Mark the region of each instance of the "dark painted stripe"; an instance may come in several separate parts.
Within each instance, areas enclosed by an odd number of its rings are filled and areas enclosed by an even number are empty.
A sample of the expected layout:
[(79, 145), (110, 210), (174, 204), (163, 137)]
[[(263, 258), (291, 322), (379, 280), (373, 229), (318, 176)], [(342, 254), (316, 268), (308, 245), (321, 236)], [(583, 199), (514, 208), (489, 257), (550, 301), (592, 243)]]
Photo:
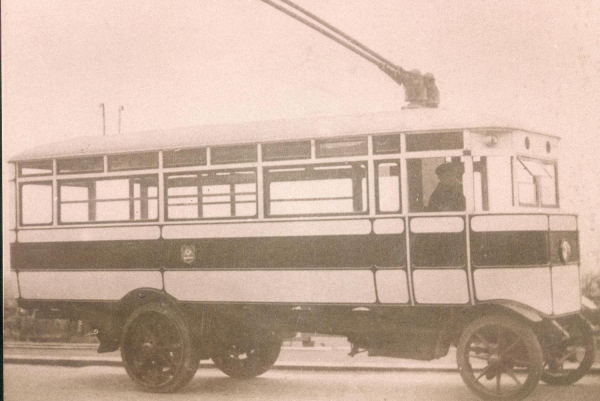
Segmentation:
[(550, 255), (548, 247), (548, 231), (517, 231), (495, 232), (475, 232), (471, 231), (471, 254), (474, 267), (512, 267), (535, 266), (544, 266), (549, 264), (550, 260)]
[[(21, 270), (139, 270), (157, 269), (163, 266), (168, 269), (256, 269), (287, 268), (368, 268), (375, 266), (383, 268), (403, 267), (406, 263), (405, 239), (404, 234), (382, 235), (371, 234), (358, 236), (334, 236), (206, 239), (130, 241), (75, 242), (57, 243), (19, 243), (11, 244), (11, 252), (14, 256), (12, 267)], [(193, 247), (194, 258), (189, 264), (183, 262), (182, 252), (185, 247)]]

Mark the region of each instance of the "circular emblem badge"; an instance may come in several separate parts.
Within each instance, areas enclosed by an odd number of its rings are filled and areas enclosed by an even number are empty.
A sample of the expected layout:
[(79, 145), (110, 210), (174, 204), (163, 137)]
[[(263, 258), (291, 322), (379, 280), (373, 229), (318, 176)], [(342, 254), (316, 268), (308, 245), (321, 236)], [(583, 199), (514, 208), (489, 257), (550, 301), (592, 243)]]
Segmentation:
[(187, 264), (191, 264), (195, 261), (196, 257), (196, 253), (195, 246), (193, 245), (182, 245), (181, 248), (181, 259), (183, 263)]

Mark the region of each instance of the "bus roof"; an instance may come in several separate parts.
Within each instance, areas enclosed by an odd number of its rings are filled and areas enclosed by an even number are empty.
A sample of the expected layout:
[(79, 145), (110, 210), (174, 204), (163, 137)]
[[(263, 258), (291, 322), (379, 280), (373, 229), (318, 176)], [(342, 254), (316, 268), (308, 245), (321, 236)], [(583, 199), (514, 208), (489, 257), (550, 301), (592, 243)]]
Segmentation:
[(235, 144), (327, 138), (396, 132), (409, 132), (414, 133), (438, 131), (453, 131), (465, 129), (478, 130), (508, 130), (523, 129), (496, 117), (485, 117), (461, 114), (438, 109), (415, 109), (391, 113), (379, 113), (356, 116), (324, 116), (320, 117), (264, 121), (222, 125), (212, 125), (163, 130), (156, 130), (117, 136), (100, 136), (72, 138), (55, 143), (42, 145), (25, 151), (9, 160), (12, 162), (28, 160), (137, 152)]

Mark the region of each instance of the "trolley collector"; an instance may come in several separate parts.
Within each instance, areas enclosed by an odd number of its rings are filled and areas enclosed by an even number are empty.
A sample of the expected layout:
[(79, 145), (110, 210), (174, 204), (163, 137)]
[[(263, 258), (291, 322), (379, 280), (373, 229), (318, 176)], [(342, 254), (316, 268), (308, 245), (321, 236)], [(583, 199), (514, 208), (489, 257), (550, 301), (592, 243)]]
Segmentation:
[[(120, 348), (127, 372), (139, 388), (156, 392), (174, 391), (192, 379), (200, 359), (212, 358), (216, 366), (231, 377), (254, 377), (267, 371), (276, 361), (285, 333), (302, 331), (348, 336), (354, 353), (364, 349), (371, 355), (430, 360), (447, 355), (450, 346), (456, 345), (459, 370), (469, 388), (486, 398), (524, 398), (541, 380), (555, 384), (575, 383), (591, 366), (594, 352), (591, 328), (580, 315), (578, 218), (561, 212), (558, 187), (558, 138), (487, 121), (466, 121), (441, 111), (413, 110), (407, 113), (256, 123), (143, 133), (129, 136), (83, 138), (36, 148), (11, 159), (15, 168), (10, 185), (15, 203), (11, 239), (11, 267), (17, 273), (20, 307), (53, 316), (89, 320), (98, 328), (99, 353)], [(451, 207), (444, 203), (448, 194), (455, 197)]]

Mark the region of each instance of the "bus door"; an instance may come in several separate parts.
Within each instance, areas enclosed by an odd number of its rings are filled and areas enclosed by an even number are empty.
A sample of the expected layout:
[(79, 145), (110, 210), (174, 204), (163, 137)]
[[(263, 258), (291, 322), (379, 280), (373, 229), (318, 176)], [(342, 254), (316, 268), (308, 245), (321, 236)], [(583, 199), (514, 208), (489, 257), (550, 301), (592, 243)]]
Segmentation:
[(419, 213), (409, 217), (408, 226), (410, 252), (409, 257), (415, 303), (420, 304), (465, 304), (469, 302), (469, 294), (466, 239), (466, 206), (463, 186), (464, 164), (460, 157), (431, 157), (407, 159), (409, 203), (409, 213)]

